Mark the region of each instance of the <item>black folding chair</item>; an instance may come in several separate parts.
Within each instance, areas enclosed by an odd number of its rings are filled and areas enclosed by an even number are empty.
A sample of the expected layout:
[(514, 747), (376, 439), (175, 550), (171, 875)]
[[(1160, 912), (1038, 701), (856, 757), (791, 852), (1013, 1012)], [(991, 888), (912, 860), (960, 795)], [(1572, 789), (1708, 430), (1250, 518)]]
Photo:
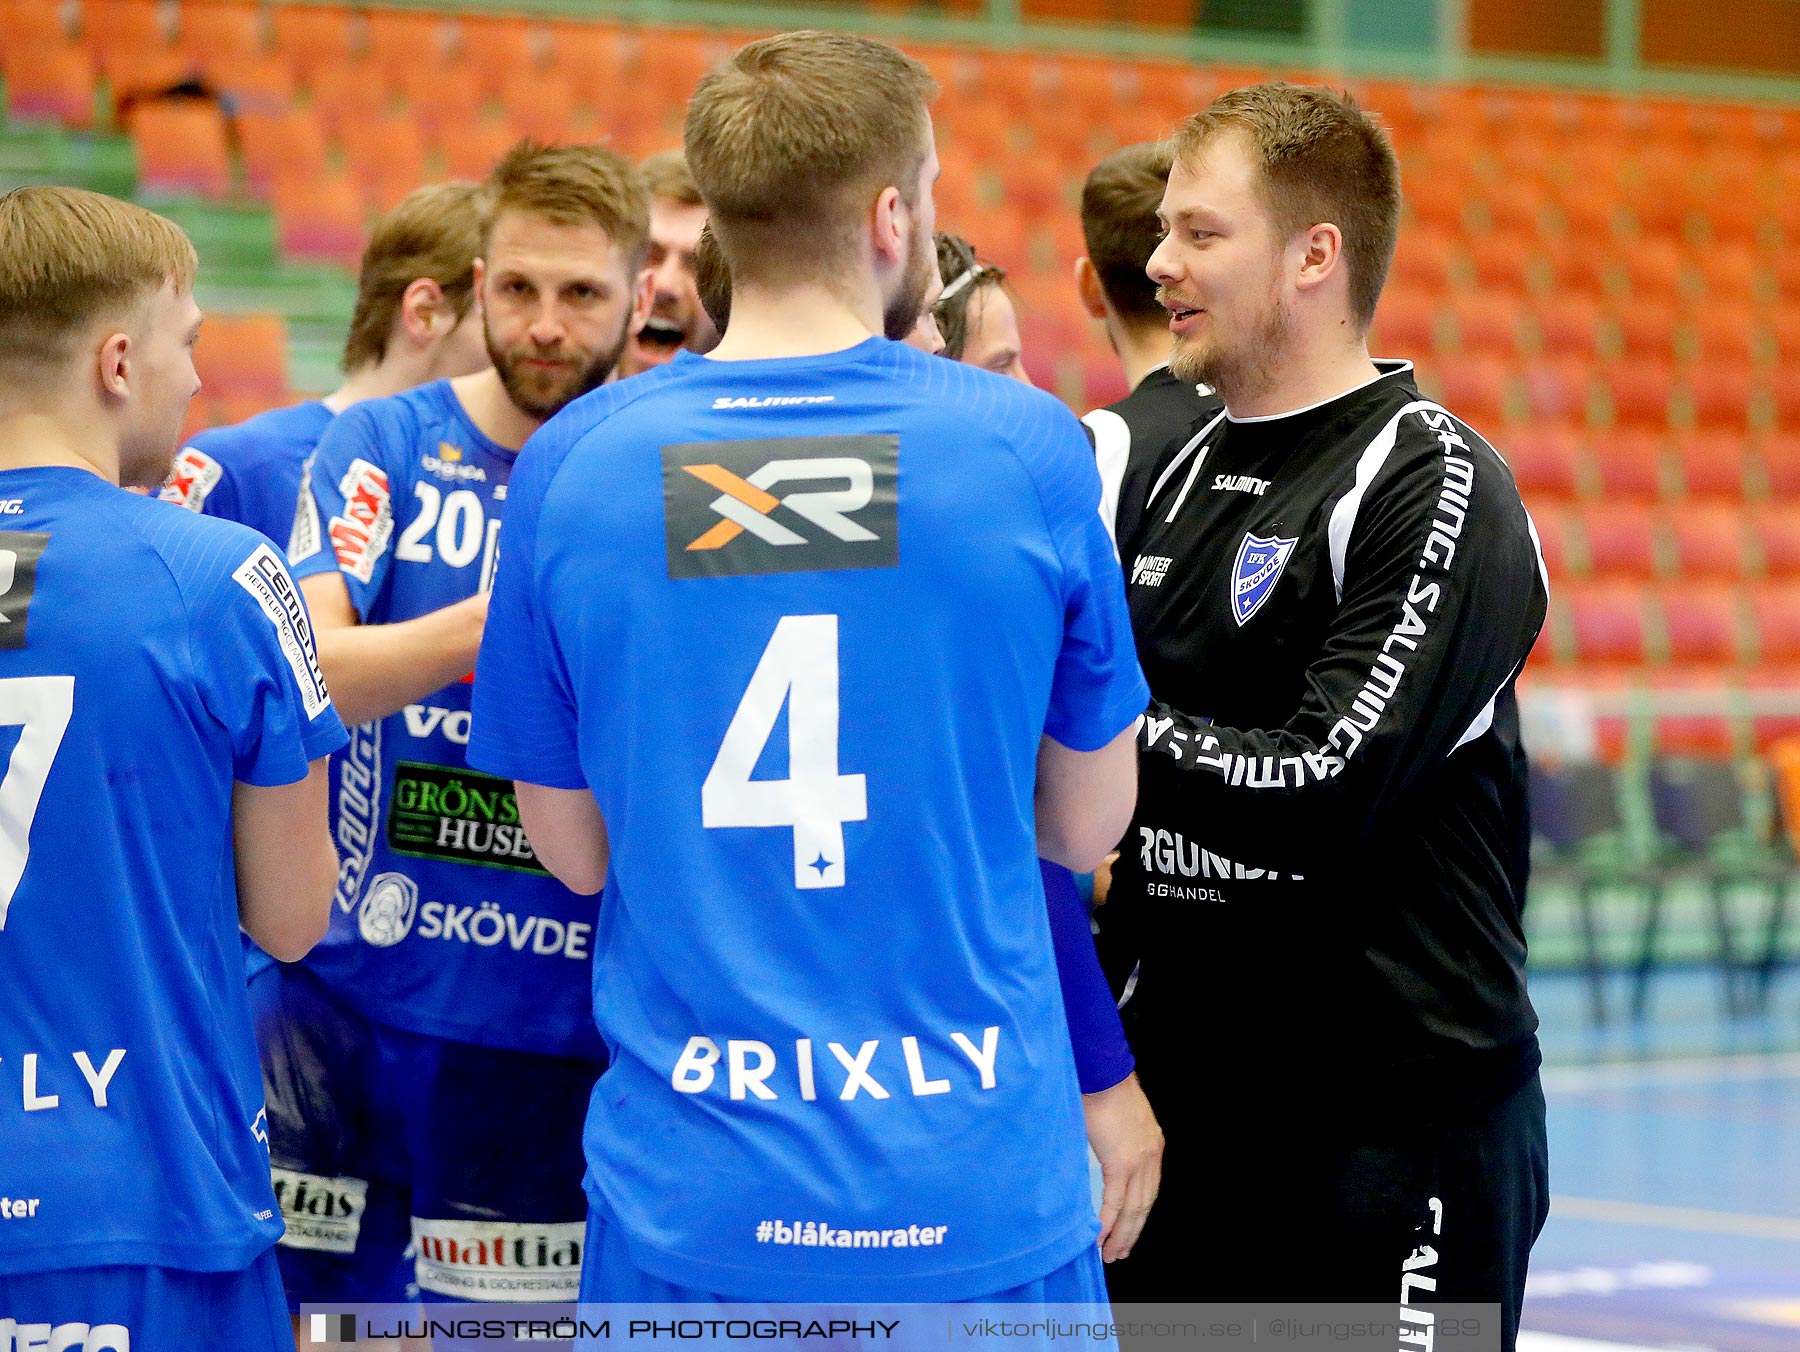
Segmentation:
[(1597, 912), (1597, 893), (1627, 885), (1648, 888), (1649, 878), (1632, 859), (1620, 808), (1618, 776), (1609, 765), (1582, 762), (1559, 765), (1533, 763), (1530, 768), (1530, 797), (1534, 847), (1534, 878), (1563, 880), (1574, 893), (1582, 943), (1582, 967), (1587, 980), (1591, 1021), (1598, 1025), (1608, 1021), (1602, 929)]

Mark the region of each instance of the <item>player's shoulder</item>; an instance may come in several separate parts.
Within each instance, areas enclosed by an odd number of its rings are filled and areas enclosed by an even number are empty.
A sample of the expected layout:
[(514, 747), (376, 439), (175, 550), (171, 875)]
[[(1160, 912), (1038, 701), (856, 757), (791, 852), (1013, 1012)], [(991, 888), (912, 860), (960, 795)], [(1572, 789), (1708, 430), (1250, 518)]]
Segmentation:
[(410, 452), (420, 436), (453, 417), (451, 402), (455, 397), (448, 380), (439, 380), (392, 395), (355, 402), (332, 420), (318, 443), (321, 454), (346, 454), (358, 448), (403, 455)]
[(1373, 462), (1385, 478), (1413, 477), (1428, 486), (1440, 478), (1454, 485), (1472, 503), (1495, 501), (1507, 506), (1517, 504), (1520, 496), (1511, 472), (1503, 457), (1483, 433), (1449, 407), (1418, 391), (1408, 363), (1402, 371), (1372, 398), (1364, 426), (1366, 441), (1359, 463)]
[(108, 505), (124, 537), (139, 543), (160, 561), (162, 572), (192, 605), (216, 593), (234, 571), (264, 552), (279, 562), (281, 552), (259, 531), (229, 519), (173, 508), (168, 502), (123, 493)]

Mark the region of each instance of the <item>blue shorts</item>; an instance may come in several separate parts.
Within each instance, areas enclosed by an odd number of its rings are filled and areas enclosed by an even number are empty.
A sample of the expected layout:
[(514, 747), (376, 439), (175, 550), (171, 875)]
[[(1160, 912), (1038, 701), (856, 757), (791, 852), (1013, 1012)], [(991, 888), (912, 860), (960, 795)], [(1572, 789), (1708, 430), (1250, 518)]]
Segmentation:
[(420, 1035), (377, 1024), (333, 998), (314, 974), (291, 965), (260, 973), (249, 984), (268, 1109), (272, 1174), (287, 1230), (277, 1250), (291, 1305), (336, 1302), (402, 1303), (415, 1299), (505, 1302), (573, 1300), (577, 1293), (586, 1212), (581, 1132), (600, 1062), (511, 1051)]
[(110, 1266), (0, 1277), (0, 1348), (47, 1348), (62, 1352), (148, 1352), (165, 1348), (189, 1349), (193, 1352), (294, 1352), (295, 1346), (276, 1256), (268, 1249), (249, 1268), (230, 1272), (196, 1272), (157, 1267)]
[[(603, 1305), (721, 1305), (738, 1307), (734, 1318), (751, 1309), (755, 1318), (791, 1319), (809, 1306), (763, 1305), (671, 1283), (635, 1267), (622, 1231), (595, 1208), (589, 1214), (580, 1296), (585, 1315), (604, 1319)], [(970, 1307), (989, 1305), (1057, 1307), (1056, 1319), (1101, 1322), (1110, 1319), (1103, 1260), (1096, 1244), (1060, 1268), (1036, 1280), (956, 1305)], [(904, 1352), (913, 1347), (942, 1349), (945, 1336), (942, 1322), (907, 1313), (917, 1306), (837, 1306), (836, 1314), (859, 1310), (857, 1318), (900, 1319), (917, 1338), (898, 1331), (882, 1344)], [(1065, 1343), (1010, 1333), (999, 1340), (1009, 1352), (1046, 1352)], [(1117, 1338), (1083, 1336), (1080, 1344), (1097, 1352), (1117, 1352)], [(598, 1352), (603, 1342), (577, 1339), (576, 1352)], [(961, 1343), (965, 1348), (982, 1346), (978, 1340)]]

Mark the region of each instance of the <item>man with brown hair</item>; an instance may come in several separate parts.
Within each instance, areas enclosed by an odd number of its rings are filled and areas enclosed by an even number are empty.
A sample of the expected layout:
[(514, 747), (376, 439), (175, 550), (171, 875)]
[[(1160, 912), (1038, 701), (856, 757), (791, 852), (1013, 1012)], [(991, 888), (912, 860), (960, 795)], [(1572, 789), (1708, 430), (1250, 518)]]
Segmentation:
[(158, 496), (198, 512), (241, 522), (279, 541), (288, 539), (303, 466), (334, 416), (357, 401), (388, 396), (430, 381), (469, 374), (488, 364), (474, 292), (473, 265), (480, 246), (481, 189), (472, 183), (450, 182), (416, 189), (377, 224), (362, 260), (357, 300), (343, 355), (344, 383), (326, 397), (258, 415), (238, 425), (201, 431), (180, 452)]
[[(1082, 1106), (1113, 1127), (1140, 1097), (1130, 1076), (1082, 1099), (1037, 857), (1090, 868), (1124, 827), (1135, 760), (1131, 729), (1147, 698), (1130, 649), (1119, 573), (1096, 513), (1099, 484), (1080, 425), (1048, 394), (904, 345), (931, 287), (935, 165), (928, 72), (894, 48), (854, 35), (797, 31), (749, 44), (703, 79), (689, 107), (684, 145), (732, 278), (730, 325), (717, 348), (596, 393), (536, 437), (512, 486), (507, 540), (477, 672), (472, 760), (516, 781), (521, 817), (551, 871), (584, 894), (605, 886), (593, 1012), (616, 1053), (587, 1121), (590, 1209), (583, 1300), (1022, 1300), (1103, 1300), (1098, 1224), (1087, 1189)], [(1109, 1222), (1140, 1199), (1109, 1201)]]
[(719, 341), (719, 331), (698, 296), (695, 252), (706, 221), (706, 207), (680, 150), (668, 150), (648, 157), (639, 167), (651, 196), (651, 220), (649, 263), (653, 279), (653, 306), (642, 330), (634, 335), (618, 368), (621, 378), (667, 363), (679, 350), (706, 353)]
[[(470, 683), (516, 457), (529, 435), (562, 407), (605, 382), (649, 307), (647, 195), (635, 170), (608, 148), (522, 144), (505, 155), (484, 186), (489, 205), (473, 275), (491, 367), (348, 408), (326, 432), (310, 465), (291, 542), (296, 574), (318, 618), (321, 666), (342, 687), (352, 743), (333, 765), (334, 825), (345, 851), (331, 933), (304, 967), (284, 969), (260, 1005), (265, 1072), (271, 1085), (271, 1142), (283, 1203), (295, 1213), (282, 1261), (296, 1302), (397, 1297), (399, 1255), (410, 1237), (418, 1248), (413, 1273), (425, 1299), (515, 1301), (572, 1298), (582, 1245), (580, 1122), (604, 1053), (586, 1010), (595, 906), (551, 879), (519, 828), (511, 786), (467, 767)], [(321, 1194), (349, 1206), (323, 1221), (314, 1212)]]
[(1344, 95), (1272, 83), (1226, 93), (1182, 126), (1160, 215), (1168, 233), (1148, 266), (1170, 317), (1176, 376), (1215, 387), (1225, 406), (1158, 475), (1127, 565), (1134, 631), (1156, 701), (1142, 722), (1139, 806), (1115, 869), (1108, 918), (1135, 926), (1140, 969), (1127, 1014), (1147, 1090), (1170, 1137), (1164, 1196), (1137, 1254), (1109, 1272), (1115, 1299), (1236, 1299), (1499, 1302), (1503, 1347), (1513, 1345), (1529, 1250), (1547, 1212), (1544, 1111), (1521, 916), (1528, 862), (1525, 769), (1514, 683), (1544, 621), (1548, 590), (1534, 529), (1504, 462), (1472, 428), (1417, 393), (1408, 363), (1372, 363), (1364, 341), (1394, 248), (1400, 205), (1399, 173), (1385, 133)]
[(272, 1247), (283, 1230), (270, 1184), (265, 1120), (238, 946), (239, 926), (283, 959), (299, 959), (325, 929), (336, 860), (326, 828), (326, 757), (346, 736), (316, 666), (305, 609), (282, 560), (266, 540), (236, 523), (200, 519), (120, 489), (157, 483), (165, 475), (196, 380), (195, 251), (176, 225), (130, 204), (71, 188), (28, 187), (0, 196), (0, 723), (7, 737), (0, 801), (6, 827), (0, 858), (0, 1032), (11, 1084), (0, 1106), (6, 1198), (0, 1198), (0, 1346), (41, 1348), (229, 1347), (247, 1352), (293, 1352)]
[(1171, 150), (1165, 142), (1147, 142), (1125, 147), (1104, 158), (1087, 176), (1081, 196), (1081, 221), (1087, 253), (1075, 263), (1075, 282), (1084, 309), (1102, 324), (1120, 360), (1131, 392), (1124, 399), (1087, 413), (1082, 420), (1093, 439), (1103, 485), (1101, 514), (1122, 556), (1128, 551), (1142, 505), (1161, 463), (1185, 441), (1197, 419), (1214, 417), (1222, 405), (1211, 392), (1176, 377), (1169, 369), (1171, 345), (1166, 312), (1157, 300), (1156, 286), (1144, 269), (1163, 235), (1157, 217), (1171, 166)]

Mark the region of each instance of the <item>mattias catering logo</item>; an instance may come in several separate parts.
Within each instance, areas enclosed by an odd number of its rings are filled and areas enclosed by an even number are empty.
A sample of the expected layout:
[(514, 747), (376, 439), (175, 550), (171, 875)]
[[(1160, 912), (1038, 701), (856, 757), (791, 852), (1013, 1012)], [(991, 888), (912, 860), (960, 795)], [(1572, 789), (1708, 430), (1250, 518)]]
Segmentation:
[(898, 564), (897, 501), (898, 437), (892, 433), (679, 444), (663, 447), (665, 526), (669, 577), (676, 579), (887, 567)]
[(1237, 555), (1233, 573), (1232, 596), (1234, 617), (1241, 628), (1268, 599), (1297, 543), (1297, 539), (1265, 538), (1247, 534)]

